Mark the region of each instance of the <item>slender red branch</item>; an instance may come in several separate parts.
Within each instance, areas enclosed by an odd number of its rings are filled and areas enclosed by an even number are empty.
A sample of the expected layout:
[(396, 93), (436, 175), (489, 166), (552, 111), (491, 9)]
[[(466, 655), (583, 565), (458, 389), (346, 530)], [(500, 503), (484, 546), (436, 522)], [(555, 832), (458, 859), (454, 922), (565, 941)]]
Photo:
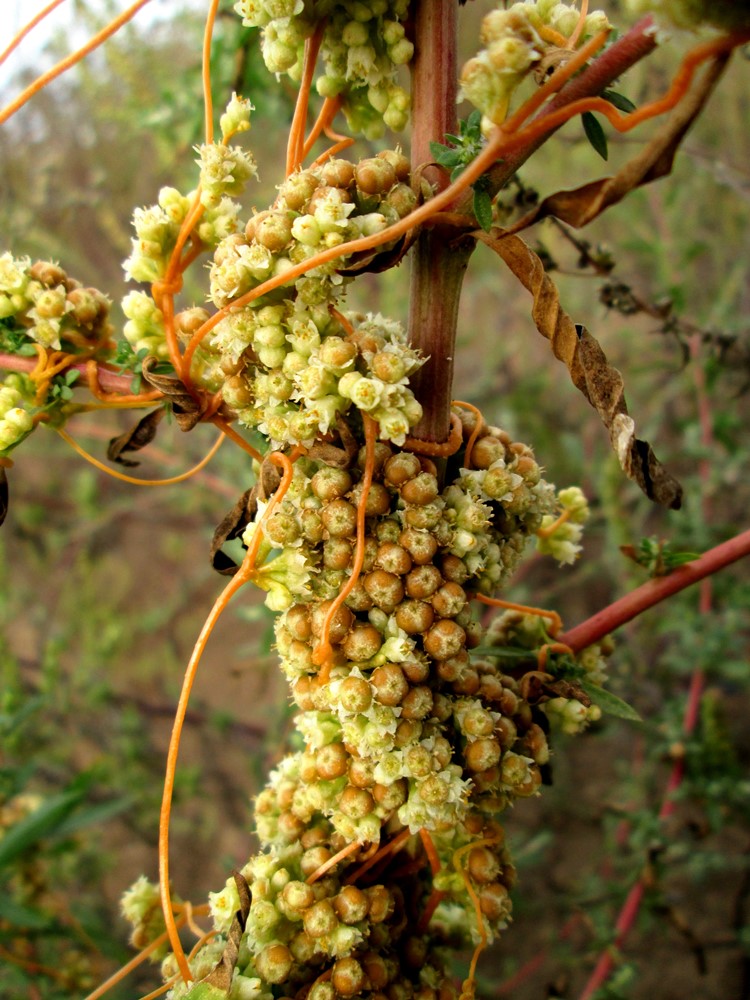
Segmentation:
[[(100, 387), (106, 392), (126, 394), (130, 393), (130, 385), (133, 378), (132, 374), (120, 374), (99, 364), (98, 371), (98, 379)], [(25, 373), (32, 372), (37, 362), (36, 357), (32, 358), (12, 354), (0, 353), (0, 370)], [(76, 370), (85, 376), (87, 369), (87, 361), (69, 365), (67, 370)]]
[(750, 554), (750, 528), (740, 534), (709, 550), (697, 559), (676, 569), (667, 575), (647, 582), (557, 638), (575, 651), (580, 651), (667, 598), (700, 581)]

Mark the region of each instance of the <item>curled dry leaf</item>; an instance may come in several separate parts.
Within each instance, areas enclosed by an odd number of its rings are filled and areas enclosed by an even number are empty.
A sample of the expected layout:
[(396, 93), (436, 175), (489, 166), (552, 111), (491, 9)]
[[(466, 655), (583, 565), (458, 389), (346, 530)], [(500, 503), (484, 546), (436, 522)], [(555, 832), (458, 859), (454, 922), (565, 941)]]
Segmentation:
[(215, 529), (210, 550), (210, 558), (213, 569), (223, 575), (233, 576), (237, 571), (239, 565), (223, 551), (222, 547), (225, 543), (241, 536), (248, 524), (252, 522), (257, 510), (257, 485), (244, 493)]
[(152, 370), (160, 363), (157, 358), (150, 356), (143, 361), (142, 368), (143, 379), (154, 388), (162, 392), (170, 406), (180, 430), (189, 431), (200, 421), (203, 415), (203, 408), (201, 404), (188, 390), (182, 381), (175, 375), (166, 375), (157, 373)]
[(140, 463), (123, 457), (124, 453), (137, 451), (143, 448), (153, 441), (159, 424), (165, 413), (165, 409), (161, 408), (150, 412), (138, 421), (133, 428), (121, 435), (110, 440), (107, 450), (107, 456), (110, 461), (129, 467), (136, 467)]
[(626, 475), (637, 483), (648, 498), (666, 507), (677, 509), (681, 506), (682, 489), (679, 483), (659, 462), (649, 444), (636, 438), (634, 422), (628, 414), (622, 377), (619, 371), (609, 364), (600, 345), (583, 327), (577, 326), (560, 305), (558, 290), (545, 271), (541, 259), (517, 236), (493, 230), (488, 234), (478, 231), (474, 235), (498, 253), (521, 283), (533, 296), (532, 317), (539, 332), (550, 341), (554, 355), (565, 363), (574, 384), (598, 412), (608, 431), (613, 448)]
[(508, 233), (517, 233), (546, 217), (554, 217), (575, 228), (582, 228), (611, 206), (622, 200), (630, 191), (667, 175), (671, 172), (678, 148), (693, 122), (700, 113), (723, 72), (729, 57), (725, 54), (710, 62), (700, 80), (676, 107), (664, 125), (649, 143), (615, 175), (597, 180), (570, 191), (561, 191), (547, 197), (509, 229)]
[(240, 946), (250, 910), (252, 897), (248, 883), (241, 873), (234, 871), (233, 875), (239, 898), (240, 909), (235, 912), (227, 937), (227, 942), (219, 962), (202, 982), (210, 985), (228, 995), (232, 982), (233, 975), (238, 959)]
[(216, 528), (213, 537), (210, 552), (211, 566), (222, 575), (234, 575), (239, 568), (237, 563), (221, 549), (224, 544), (241, 536), (256, 516), (259, 501), (267, 500), (277, 489), (281, 480), (281, 473), (275, 464), (266, 457), (261, 466), (258, 482), (250, 489), (245, 492)]

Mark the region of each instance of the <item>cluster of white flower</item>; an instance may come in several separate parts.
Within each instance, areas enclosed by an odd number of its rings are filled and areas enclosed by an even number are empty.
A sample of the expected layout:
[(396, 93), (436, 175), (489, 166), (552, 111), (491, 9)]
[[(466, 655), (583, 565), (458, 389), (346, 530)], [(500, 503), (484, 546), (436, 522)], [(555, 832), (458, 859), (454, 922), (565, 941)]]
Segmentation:
[(82, 287), (80, 282), (70, 278), (58, 264), (41, 261), (32, 263), (28, 257), (14, 258), (10, 252), (0, 254), (0, 320), (9, 321), (6, 327), (19, 332), (42, 347), (60, 350), (68, 333), (75, 338), (84, 338), (88, 346), (96, 346), (107, 342), (112, 329), (108, 321), (109, 299), (96, 289)]
[[(462, 95), (481, 111), (484, 117), (483, 128), (487, 130), (502, 123), (506, 116), (513, 93), (531, 71), (543, 64), (547, 53), (554, 49), (559, 50), (559, 43), (573, 34), (579, 21), (579, 12), (575, 5), (549, 0), (526, 0), (491, 12), (483, 19), (481, 38), (486, 47), (464, 65), (460, 79)], [(610, 26), (606, 15), (598, 10), (586, 16), (579, 43)]]
[(0, 389), (0, 455), (4, 456), (30, 433), (34, 425), (32, 416), (23, 406), (23, 396), (17, 389), (7, 384), (7, 380)]
[(408, 12), (408, 0), (336, 0), (322, 4), (305, 3), (301, 0), (238, 0), (234, 8), (243, 18), (243, 23), (262, 28), (262, 52), (267, 68), (273, 73), (286, 73), (294, 80), (300, 80), (305, 41), (322, 25), (321, 54), (325, 70), (315, 84), (322, 97), (341, 97), (350, 128), (370, 139), (380, 138), (386, 127), (398, 132), (407, 125), (409, 114), (409, 96), (396, 80), (399, 68), (409, 63), (413, 55), (413, 44), (406, 36), (403, 22)]
[(580, 543), (583, 531), (583, 526), (589, 518), (589, 507), (585, 496), (579, 487), (570, 487), (559, 491), (557, 497), (558, 505), (562, 515), (546, 514), (542, 520), (537, 541), (537, 548), (540, 553), (550, 555), (561, 565), (574, 563), (582, 550)]

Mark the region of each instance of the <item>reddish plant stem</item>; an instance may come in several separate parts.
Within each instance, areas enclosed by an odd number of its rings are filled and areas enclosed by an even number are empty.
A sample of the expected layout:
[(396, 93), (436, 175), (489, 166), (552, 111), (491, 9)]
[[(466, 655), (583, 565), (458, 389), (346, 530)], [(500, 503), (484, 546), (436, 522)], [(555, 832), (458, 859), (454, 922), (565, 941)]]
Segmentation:
[[(697, 333), (691, 338), (690, 346), (697, 403), (701, 442), (705, 449), (710, 449), (714, 442), (711, 410), (704, 370), (700, 363), (701, 335)], [(632, 887), (619, 914), (615, 927), (614, 948), (620, 949), (636, 920), (646, 888), (645, 880), (642, 876)], [(702, 695), (705, 687), (705, 673), (699, 663), (692, 672), (682, 724), (682, 732), (687, 738), (693, 733), (699, 721)], [(676, 807), (675, 794), (682, 783), (685, 772), (685, 756), (678, 756), (674, 761), (665, 789), (658, 817), (661, 822), (670, 817)], [(608, 979), (615, 965), (615, 952), (611, 948), (602, 952), (578, 1000), (589, 1000)], [(699, 464), (699, 477), (702, 487), (702, 510), (705, 522), (709, 524), (711, 503), (708, 494), (711, 468), (708, 459), (702, 458)], [(712, 587), (710, 575), (700, 580), (699, 613), (706, 616), (712, 609)]]
[[(107, 392), (123, 394), (129, 394), (132, 380), (132, 374), (119, 374), (99, 364), (98, 371), (98, 379), (100, 387)], [(27, 373), (31, 372), (37, 364), (37, 359), (13, 354), (0, 353), (0, 370)], [(85, 377), (86, 371), (86, 361), (81, 363), (68, 365), (68, 370), (80, 371)]]
[[(421, 233), (412, 252), (409, 315), (409, 341), (429, 359), (411, 379), (413, 389), (424, 410), (423, 419), (413, 433), (419, 439), (441, 442), (447, 440), (450, 429), (450, 406), (457, 316), (463, 278), (473, 246), (473, 241), (465, 241), (463, 246), (451, 244), (456, 233), (438, 226)], [(455, 133), (457, 129), (456, 105), (457, 79), (456, 57), (457, 7), (455, 0), (420, 0), (415, 4), (414, 23), (415, 54), (412, 71), (413, 130), (412, 135), (412, 171), (424, 170), (422, 175), (440, 191), (449, 184), (446, 172), (436, 167), (424, 167), (433, 160), (429, 142), (443, 140), (446, 132)]]
[(667, 575), (647, 582), (567, 632), (557, 636), (555, 640), (570, 646), (575, 652), (580, 651), (667, 598), (715, 573), (750, 554), (750, 528), (736, 536), (704, 553), (701, 557), (676, 569)]

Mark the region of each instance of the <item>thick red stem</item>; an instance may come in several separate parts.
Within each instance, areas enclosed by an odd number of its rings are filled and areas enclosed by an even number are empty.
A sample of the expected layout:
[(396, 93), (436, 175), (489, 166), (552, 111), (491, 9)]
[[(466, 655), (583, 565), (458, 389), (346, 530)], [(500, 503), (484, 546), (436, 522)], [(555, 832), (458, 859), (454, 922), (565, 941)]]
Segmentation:
[[(409, 339), (429, 360), (411, 379), (412, 387), (424, 410), (424, 418), (412, 434), (425, 440), (446, 441), (450, 431), (450, 408), (456, 328), (462, 281), (473, 246), (472, 240), (460, 245), (453, 244), (454, 231), (438, 226), (421, 233), (412, 252), (409, 321)], [(456, 56), (457, 5), (455, 0), (417, 0), (414, 15), (414, 33), (415, 55), (412, 73), (413, 128), (412, 137), (412, 170), (424, 169), (422, 175), (439, 190), (447, 186), (448, 177), (440, 168), (424, 166), (432, 161), (430, 141), (444, 141), (445, 132), (455, 133), (457, 129), (456, 107), (457, 79)]]
[[(101, 388), (107, 392), (122, 394), (129, 394), (131, 390), (132, 374), (126, 374), (122, 375), (100, 365), (98, 369), (98, 381)], [(28, 373), (34, 369), (37, 363), (37, 357), (32, 358), (11, 354), (0, 354), (0, 370)], [(68, 365), (69, 370), (75, 370), (86, 376), (86, 362)]]
[(701, 557), (676, 569), (667, 575), (647, 582), (567, 632), (557, 636), (555, 640), (570, 646), (575, 652), (585, 648), (667, 598), (711, 575), (750, 554), (750, 529), (705, 552)]

